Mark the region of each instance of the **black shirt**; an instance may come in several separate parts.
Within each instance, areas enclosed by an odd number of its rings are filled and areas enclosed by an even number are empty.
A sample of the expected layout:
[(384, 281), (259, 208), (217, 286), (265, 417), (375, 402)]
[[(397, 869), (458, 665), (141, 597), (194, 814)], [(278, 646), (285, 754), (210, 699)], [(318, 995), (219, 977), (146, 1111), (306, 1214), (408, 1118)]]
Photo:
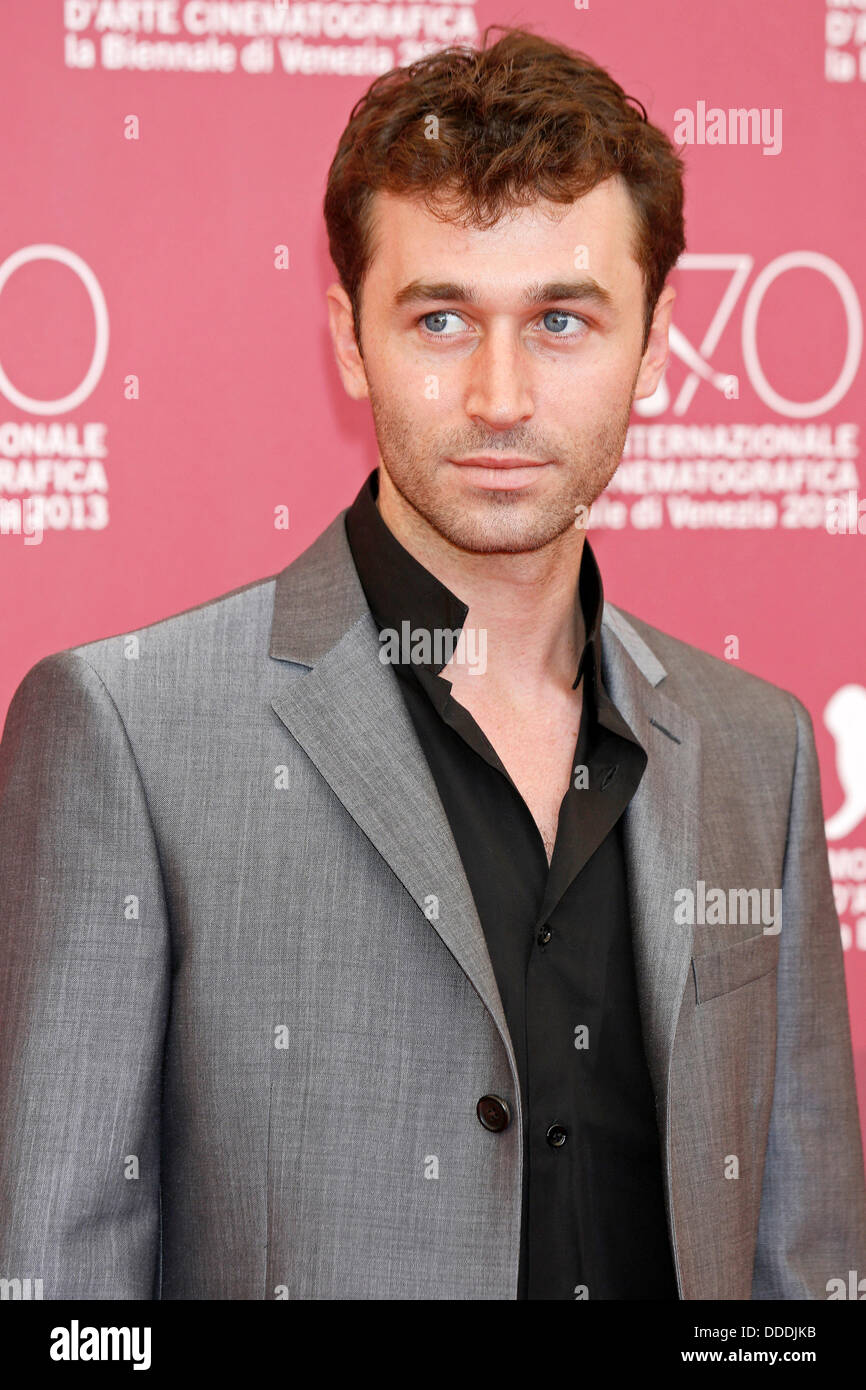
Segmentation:
[(450, 696), (451, 682), (440, 675), (451, 649), (411, 650), (412, 633), (460, 633), (469, 609), (398, 542), (377, 509), (378, 473), (373, 469), (346, 515), (346, 531), (360, 581), (390, 658), (454, 836), (482, 924), (515, 1051), (524, 1113), (524, 1183), (518, 1299), (674, 1299), (678, 1296), (666, 1224), (659, 1134), (653, 1093), (643, 1048), (635, 980), (621, 818), (642, 777), (648, 757), (604, 690), (601, 672), (602, 585), (594, 554), (585, 539), (578, 585), (585, 641), (573, 688), (584, 678), (583, 704), (574, 760), (575, 772), (560, 806), (557, 834), (550, 864), (535, 820), (493, 747), (467, 709)]

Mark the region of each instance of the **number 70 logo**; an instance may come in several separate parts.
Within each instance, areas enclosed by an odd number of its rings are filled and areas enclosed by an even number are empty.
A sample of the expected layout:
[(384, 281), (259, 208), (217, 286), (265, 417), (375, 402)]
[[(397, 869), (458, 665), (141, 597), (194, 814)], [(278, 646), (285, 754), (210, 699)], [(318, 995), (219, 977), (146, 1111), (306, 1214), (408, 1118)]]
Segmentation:
[[(852, 281), (836, 262), (821, 253), (797, 250), (777, 257), (760, 272), (748, 291), (742, 309), (742, 356), (748, 380), (759, 397), (778, 414), (792, 418), (808, 418), (827, 412), (843, 398), (853, 382), (861, 359), (863, 339), (863, 318), (858, 297)], [(825, 394), (813, 401), (799, 402), (785, 398), (771, 386), (758, 356), (757, 339), (759, 315), (767, 289), (785, 272), (796, 269), (811, 269), (826, 277), (838, 291), (846, 316), (847, 336), (844, 360), (837, 380)], [(724, 393), (733, 373), (717, 371), (710, 361), (752, 270), (755, 258), (747, 254), (682, 254), (675, 267), (676, 271), (729, 270), (733, 273), (697, 349), (673, 323), (669, 331), (670, 352), (690, 368), (671, 408), (675, 416), (684, 414), (692, 400), (701, 380)], [(655, 416), (670, 408), (670, 394), (664, 374), (652, 396), (634, 402), (634, 413), (645, 416)]]

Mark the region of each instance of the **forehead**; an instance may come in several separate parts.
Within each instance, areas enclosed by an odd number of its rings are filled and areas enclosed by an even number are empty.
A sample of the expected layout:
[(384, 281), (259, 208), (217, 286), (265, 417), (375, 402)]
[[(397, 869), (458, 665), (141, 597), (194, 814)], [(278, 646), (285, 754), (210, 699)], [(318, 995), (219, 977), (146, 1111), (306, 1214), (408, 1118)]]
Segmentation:
[(375, 197), (371, 222), (372, 259), (367, 278), (382, 293), (393, 291), (417, 277), (427, 281), (453, 279), (497, 289), (498, 293), (550, 274), (562, 279), (579, 264), (613, 293), (626, 295), (640, 290), (642, 276), (634, 255), (637, 216), (625, 182), (615, 175), (570, 204), (559, 204), (540, 199), (526, 208), (508, 210), (492, 228), (464, 227), (434, 216), (419, 198), (380, 192)]

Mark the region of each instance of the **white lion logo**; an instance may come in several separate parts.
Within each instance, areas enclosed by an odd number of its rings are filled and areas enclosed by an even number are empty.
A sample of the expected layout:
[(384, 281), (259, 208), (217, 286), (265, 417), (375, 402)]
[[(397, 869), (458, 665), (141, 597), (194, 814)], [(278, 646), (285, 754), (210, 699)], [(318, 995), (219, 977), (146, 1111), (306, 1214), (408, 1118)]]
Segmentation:
[(866, 816), (866, 687), (850, 684), (839, 688), (828, 702), (824, 711), (824, 724), (835, 739), (837, 776), (845, 797), (842, 806), (825, 824), (827, 840), (836, 840), (848, 837)]

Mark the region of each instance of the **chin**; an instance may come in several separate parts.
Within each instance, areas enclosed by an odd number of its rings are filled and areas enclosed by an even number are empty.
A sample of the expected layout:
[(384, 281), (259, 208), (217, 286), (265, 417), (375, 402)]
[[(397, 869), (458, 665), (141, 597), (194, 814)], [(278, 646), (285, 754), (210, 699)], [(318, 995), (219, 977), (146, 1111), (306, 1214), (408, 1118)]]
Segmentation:
[(507, 518), (495, 518), (480, 516), (476, 519), (465, 516), (455, 523), (437, 528), (450, 543), (469, 553), (484, 554), (504, 553), (508, 554), (533, 552), (549, 544), (561, 531), (551, 527), (550, 516), (534, 518), (530, 516)]

